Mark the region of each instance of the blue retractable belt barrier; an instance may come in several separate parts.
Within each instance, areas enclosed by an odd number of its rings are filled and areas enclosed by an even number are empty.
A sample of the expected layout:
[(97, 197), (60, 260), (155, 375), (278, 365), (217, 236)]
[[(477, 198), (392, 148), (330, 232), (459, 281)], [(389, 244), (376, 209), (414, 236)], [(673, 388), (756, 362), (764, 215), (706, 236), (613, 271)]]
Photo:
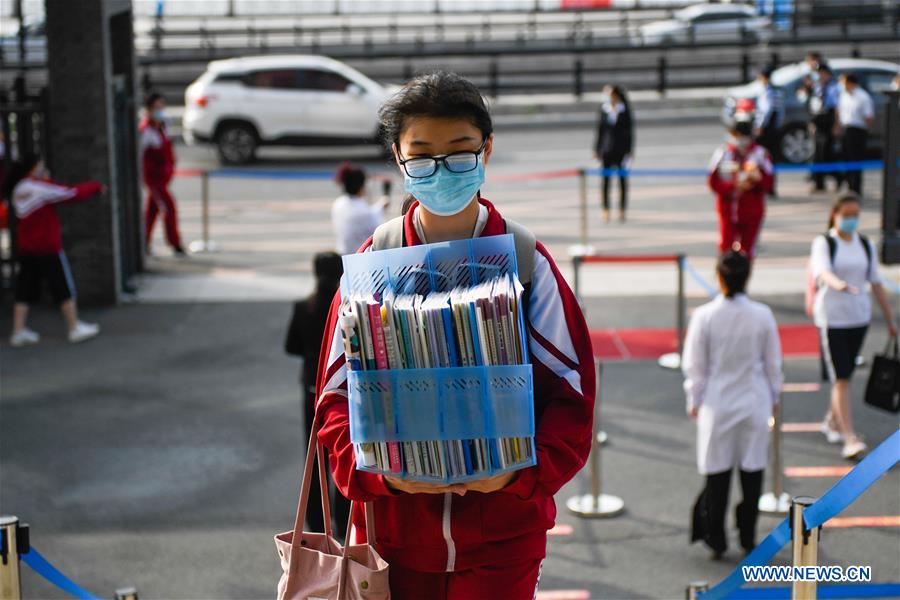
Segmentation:
[(21, 555), (21, 560), (24, 562), (45, 579), (59, 588), (73, 596), (82, 600), (100, 600), (100, 598), (86, 591), (67, 577), (51, 564), (32, 546), (29, 552)]
[[(818, 599), (836, 598), (887, 598), (900, 596), (900, 583), (872, 583), (870, 584), (830, 584), (817, 586), (816, 594)], [(735, 600), (790, 600), (792, 591), (791, 587), (766, 587), (762, 588), (751, 588), (738, 590), (728, 598)]]
[[(882, 161), (876, 160), (862, 161), (804, 164), (796, 164), (782, 163), (774, 165), (775, 173), (788, 172), (802, 172), (825, 173), (844, 171), (867, 170), (875, 170), (882, 169), (884, 165)], [(642, 168), (623, 169), (615, 168), (593, 168), (584, 170), (586, 175), (616, 176), (621, 173), (627, 176), (685, 177), (706, 177), (709, 173), (708, 169), (688, 168), (674, 168), (664, 169)]]
[[(814, 529), (841, 512), (887, 471), (900, 461), (900, 429), (898, 429), (865, 457), (854, 469), (835, 484), (815, 503), (804, 510), (804, 520), (808, 529)], [(727, 578), (708, 591), (697, 596), (703, 600), (715, 600), (732, 597), (744, 582), (742, 567), (749, 566), (760, 566), (768, 563), (791, 538), (790, 517), (787, 517), (750, 553)], [(828, 587), (823, 585), (820, 589), (824, 591)]]
[(686, 269), (688, 273), (695, 281), (706, 293), (710, 298), (714, 298), (719, 292), (709, 283), (694, 269), (686, 259), (682, 259), (684, 268)]

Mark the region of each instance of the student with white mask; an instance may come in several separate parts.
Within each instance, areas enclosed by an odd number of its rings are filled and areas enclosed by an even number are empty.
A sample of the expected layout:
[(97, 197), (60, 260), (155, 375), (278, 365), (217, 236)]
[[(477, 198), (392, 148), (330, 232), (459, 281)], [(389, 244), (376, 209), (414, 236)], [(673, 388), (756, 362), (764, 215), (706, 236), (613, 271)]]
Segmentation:
[(871, 319), (871, 299), (865, 288), (867, 282), (887, 321), (890, 337), (896, 337), (897, 331), (889, 301), (878, 272), (877, 255), (874, 245), (858, 232), (860, 201), (856, 195), (846, 195), (837, 199), (832, 207), (826, 234), (818, 236), (812, 243), (810, 263), (817, 287), (813, 308), (814, 321), (820, 332), (823, 378), (831, 382), (831, 405), (821, 428), (831, 444), (843, 441), (843, 456), (848, 459), (856, 458), (868, 449), (854, 431), (850, 401), (850, 380)]

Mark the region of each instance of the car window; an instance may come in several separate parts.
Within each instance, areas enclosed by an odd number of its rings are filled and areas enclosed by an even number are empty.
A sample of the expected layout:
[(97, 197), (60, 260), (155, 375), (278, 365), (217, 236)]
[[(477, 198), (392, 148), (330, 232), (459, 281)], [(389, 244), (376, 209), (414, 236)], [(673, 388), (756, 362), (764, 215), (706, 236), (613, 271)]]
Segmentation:
[(747, 17), (746, 13), (738, 12), (718, 12), (714, 13), (708, 13), (699, 15), (693, 22), (696, 23), (702, 23), (741, 20)]
[(873, 71), (863, 73), (865, 80), (863, 84), (870, 93), (880, 93), (886, 91), (891, 90), (893, 81), (897, 74), (887, 71)]
[(233, 82), (237, 83), (244, 82), (247, 77), (247, 75), (243, 73), (220, 73), (215, 76), (213, 81), (216, 83), (229, 83)]
[(251, 72), (245, 76), (244, 81), (247, 86), (255, 88), (274, 89), (296, 89), (299, 87), (298, 72), (296, 69), (274, 69), (270, 70), (263, 70)]
[(352, 82), (343, 76), (332, 71), (315, 69), (304, 69), (301, 73), (301, 88), (307, 90), (344, 92)]

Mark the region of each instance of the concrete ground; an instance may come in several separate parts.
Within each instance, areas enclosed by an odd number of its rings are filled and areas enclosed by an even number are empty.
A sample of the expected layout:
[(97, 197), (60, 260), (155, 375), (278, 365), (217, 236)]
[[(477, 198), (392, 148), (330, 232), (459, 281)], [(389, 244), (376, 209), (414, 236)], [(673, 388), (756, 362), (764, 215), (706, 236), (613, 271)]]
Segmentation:
[[(310, 255), (331, 243), (327, 211), (335, 192), (331, 182), (231, 181), (214, 183), (213, 234), (223, 251), (178, 262), (168, 256), (160, 239), (135, 303), (83, 313), (104, 327), (101, 337), (77, 347), (63, 341), (61, 319), (46, 307), (36, 311), (31, 325), (45, 336), (40, 346), (18, 350), (0, 344), (0, 509), (30, 522), (32, 545), (89, 591), (108, 597), (120, 585), (137, 585), (143, 598), (271, 598), (280, 571), (271, 536), (291, 526), (304, 450), (297, 381), (299, 363), (281, 352), (292, 299), (308, 292)], [(612, 440), (602, 453), (602, 491), (624, 498), (626, 513), (612, 520), (583, 521), (565, 512), (565, 499), (590, 489), (584, 472), (558, 493), (559, 523), (573, 526), (571, 535), (550, 538), (541, 589), (545, 592), (579, 591), (581, 598), (680, 598), (689, 580), (720, 581), (738, 564), (735, 535), (725, 561), (710, 562), (703, 547), (688, 545), (688, 516), (701, 481), (694, 464), (694, 426), (685, 415), (680, 375), (647, 362), (607, 363), (603, 374), (601, 424)], [(588, 164), (591, 131), (574, 129), (546, 132), (507, 132), (500, 136), (485, 192), (509, 215), (534, 228), (566, 270), (567, 247), (578, 240), (575, 180), (503, 181), (502, 176)], [(634, 181), (630, 223), (604, 226), (597, 221), (596, 185), (592, 181), (590, 239), (600, 250), (639, 253), (685, 250), (706, 279), (711, 273), (715, 234), (711, 200), (702, 181), (681, 179)], [(807, 197), (802, 176), (784, 178), (781, 199), (772, 203), (752, 286), (766, 287), (756, 297), (769, 303), (782, 324), (803, 322), (801, 276), (810, 238), (822, 228), (827, 197)], [(591, 270), (585, 309), (590, 327), (671, 327), (673, 289), (660, 272), (609, 268)], [(900, 581), (900, 539), (896, 526), (824, 530), (819, 564), (871, 565), (876, 581)], [(639, 128), (637, 166), (702, 167), (722, 134), (717, 124)], [(787, 467), (845, 465), (838, 450), (817, 433), (784, 433), (784, 462)], [(841, 516), (900, 516), (900, 472), (894, 468)], [(868, 371), (863, 368), (853, 382), (856, 427), (870, 444), (877, 444), (897, 428), (897, 417), (862, 406), (861, 397)], [(827, 403), (827, 389), (784, 395), (785, 422), (820, 421)], [(176, 181), (186, 238), (200, 234), (196, 179)], [(339, 156), (311, 160), (302, 152), (269, 157), (259, 168), (333, 168)], [(788, 359), (785, 379), (793, 384), (819, 381), (816, 360)], [(837, 478), (787, 478), (788, 492), (820, 496)], [(22, 567), (26, 598), (57, 598), (63, 595)], [(874, 234), (879, 197), (876, 177), (869, 175), (864, 230)], [(212, 166), (208, 152), (179, 148), (183, 168)], [(877, 318), (863, 352), (867, 357), (884, 347), (885, 328)], [(779, 521), (765, 516), (759, 523), (760, 540)], [(691, 307), (705, 300), (701, 287), (692, 286)], [(8, 304), (0, 312), (0, 332), (9, 330)], [(790, 555), (784, 550), (775, 561), (783, 565)], [(371, 170), (388, 170), (369, 160)], [(891, 278), (896, 268), (881, 268)]]

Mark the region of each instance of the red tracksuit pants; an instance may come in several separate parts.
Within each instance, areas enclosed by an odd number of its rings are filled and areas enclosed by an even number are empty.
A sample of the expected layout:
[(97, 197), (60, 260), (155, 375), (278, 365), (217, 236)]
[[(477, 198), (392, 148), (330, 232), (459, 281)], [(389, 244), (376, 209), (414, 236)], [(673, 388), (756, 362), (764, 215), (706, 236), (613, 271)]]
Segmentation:
[(182, 247), (177, 221), (177, 212), (174, 199), (164, 184), (147, 185), (148, 192), (145, 216), (145, 242), (149, 248), (152, 238), (152, 234), (158, 214), (163, 213), (167, 243), (173, 248), (178, 249)]
[(541, 575), (542, 559), (525, 561), (499, 566), (480, 567), (468, 570), (448, 573), (427, 573), (407, 570), (391, 564), (389, 571), (392, 600), (492, 600), (501, 598), (505, 600), (534, 600)]
[(717, 207), (720, 235), (719, 252), (723, 253), (733, 249), (736, 243), (739, 250), (751, 258), (755, 257), (756, 249), (756, 243), (764, 217), (764, 201), (753, 198), (743, 198), (739, 201), (724, 199), (720, 195), (717, 199)]

